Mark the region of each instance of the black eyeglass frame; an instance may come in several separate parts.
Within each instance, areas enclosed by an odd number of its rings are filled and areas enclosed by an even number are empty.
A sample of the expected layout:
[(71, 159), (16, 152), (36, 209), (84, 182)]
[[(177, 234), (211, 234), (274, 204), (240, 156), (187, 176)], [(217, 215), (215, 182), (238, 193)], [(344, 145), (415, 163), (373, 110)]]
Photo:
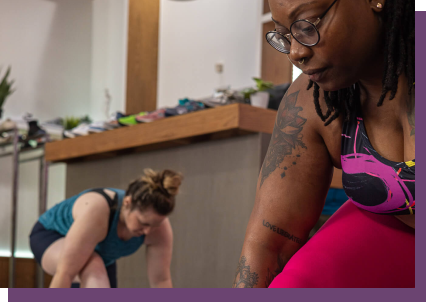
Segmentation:
[[(290, 53), (290, 51), (286, 52), (284, 52), (278, 49), (273, 45), (269, 42), (268, 35), (272, 33), (274, 34), (278, 34), (282, 36), (287, 40), (291, 47), (291, 37), (292, 37), (301, 44), (308, 47), (312, 47), (316, 45), (320, 42), (321, 37), (318, 29), (317, 26), (322, 20), (328, 12), (334, 5), (338, 0), (334, 0), (333, 2), (321, 16), (314, 22), (304, 19), (300, 19), (293, 22), (290, 27), (290, 33), (288, 34), (283, 34), (279, 32), (278, 33), (276, 29), (273, 31), (269, 31), (266, 35), (265, 37), (268, 43), (274, 48), (279, 51), (283, 53), (288, 54)], [(317, 42), (313, 44), (310, 44), (304, 43), (300, 41), (293, 35), (292, 30), (293, 26), (298, 22), (302, 22), (301, 21), (311, 24), (316, 31), (318, 38)]]

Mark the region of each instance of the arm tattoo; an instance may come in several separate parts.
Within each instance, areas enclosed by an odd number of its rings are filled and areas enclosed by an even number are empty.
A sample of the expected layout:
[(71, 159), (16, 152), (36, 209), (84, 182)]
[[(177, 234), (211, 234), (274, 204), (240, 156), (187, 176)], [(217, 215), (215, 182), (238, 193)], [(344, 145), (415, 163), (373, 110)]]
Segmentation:
[(236, 272), (235, 278), (233, 283), (233, 287), (236, 288), (252, 288), (256, 285), (257, 285), (259, 277), (257, 273), (255, 272), (250, 272), (250, 266), (246, 265), (247, 260), (245, 256), (242, 256), (238, 265)]
[(263, 226), (264, 226), (270, 229), (271, 231), (276, 233), (282, 236), (287, 238), (292, 241), (299, 244), (303, 244), (303, 242), (300, 238), (293, 236), (295, 235), (290, 234), (282, 229), (264, 220), (263, 221)]
[[(296, 107), (296, 104), (299, 92), (298, 91), (285, 97), (277, 114), (277, 118), (268, 151), (263, 164), (261, 172), (261, 180), (260, 187), (271, 173), (277, 169), (284, 160), (285, 157), (291, 155), (293, 151), (297, 147), (307, 149), (306, 145), (302, 142), (303, 135), (299, 133), (303, 130), (303, 126), (306, 122), (308, 120), (299, 116), (299, 112), (304, 109), (301, 107)], [(284, 179), (287, 168), (289, 167), (283, 167), (284, 172), (280, 175)], [(292, 164), (293, 165), (297, 164), (294, 160)]]
[(285, 264), (284, 260), (278, 255), (277, 264), (278, 266), (274, 272), (271, 272), (269, 268), (268, 267), (268, 271), (265, 282), (265, 287), (269, 287), (269, 286), (277, 275), (281, 273), (283, 271)]

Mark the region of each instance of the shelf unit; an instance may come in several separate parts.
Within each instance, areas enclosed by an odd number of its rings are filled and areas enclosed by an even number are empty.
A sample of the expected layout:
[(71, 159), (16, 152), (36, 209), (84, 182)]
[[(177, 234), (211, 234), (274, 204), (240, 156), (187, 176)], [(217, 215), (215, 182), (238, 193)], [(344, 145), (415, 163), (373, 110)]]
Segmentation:
[[(9, 259), (9, 288), (15, 288), (16, 268), (16, 259), (15, 255), (16, 251), (17, 210), (18, 204), (19, 174), (19, 166), (20, 164), (32, 161), (39, 161), (39, 209), (39, 215), (45, 212), (47, 207), (47, 189), (48, 163), (45, 158), (44, 145), (34, 148), (23, 148), (24, 144), (19, 141), (19, 133), (17, 128), (12, 129), (14, 130), (0, 132), (0, 136), (5, 133), (11, 134), (12, 141), (4, 144), (0, 144), (0, 157), (12, 157), (13, 166), (12, 169), (12, 189), (11, 212), (11, 255)], [(36, 281), (37, 287), (44, 287), (44, 274), (41, 268), (38, 266), (36, 277)], [(28, 155), (26, 154), (32, 155), (21, 159), (22, 154)], [(30, 154), (32, 153), (39, 153), (37, 154)]]

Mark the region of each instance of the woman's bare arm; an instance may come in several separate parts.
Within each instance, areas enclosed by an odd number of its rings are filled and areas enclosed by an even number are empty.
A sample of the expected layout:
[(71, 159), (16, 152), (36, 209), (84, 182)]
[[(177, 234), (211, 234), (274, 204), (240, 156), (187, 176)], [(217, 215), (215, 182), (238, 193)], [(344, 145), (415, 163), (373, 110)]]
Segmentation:
[(110, 210), (108, 204), (102, 196), (96, 193), (87, 193), (80, 197), (74, 204), (73, 211), (74, 222), (66, 235), (63, 249), (57, 266), (56, 271), (50, 286), (52, 288), (66, 288), (70, 287), (72, 282), (85, 265), (89, 258), (94, 252), (96, 245), (104, 239), (107, 234)]
[(281, 272), (288, 260), (301, 248), (308, 238), (309, 233), (317, 221), (323, 208), (327, 192), (331, 181), (333, 168), (327, 148), (316, 128), (324, 127), (315, 112), (312, 100), (312, 91), (306, 91), (306, 81), (299, 78), (290, 88), (280, 105), (271, 141), (258, 181), (255, 203), (246, 232), (245, 240), (235, 276), (233, 287), (267, 287), (276, 275)]
[(170, 269), (173, 245), (173, 232), (168, 218), (166, 218), (160, 226), (152, 230), (146, 238), (147, 250), (146, 256), (147, 260), (147, 268), (149, 281), (151, 288), (172, 288), (172, 283)]

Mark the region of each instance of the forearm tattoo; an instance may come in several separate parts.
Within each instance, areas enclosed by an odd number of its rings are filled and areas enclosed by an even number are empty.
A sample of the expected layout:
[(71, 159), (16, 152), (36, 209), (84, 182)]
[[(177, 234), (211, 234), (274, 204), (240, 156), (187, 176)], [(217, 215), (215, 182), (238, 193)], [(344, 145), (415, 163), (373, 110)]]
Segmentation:
[(264, 161), (261, 172), (261, 179), (260, 186), (262, 186), (264, 182), (269, 176), (273, 172), (278, 168), (283, 170), (280, 178), (285, 178), (287, 169), (296, 164), (296, 158), (300, 157), (300, 154), (293, 155), (294, 159), (290, 165), (280, 168), (281, 163), (284, 161), (285, 157), (289, 157), (297, 147), (307, 149), (306, 145), (302, 142), (303, 136), (300, 132), (303, 130), (303, 127), (307, 120), (299, 115), (299, 112), (304, 109), (301, 107), (296, 107), (299, 91), (296, 92), (285, 96), (280, 107), (277, 114), (277, 118), (267, 154)]
[(259, 277), (257, 273), (255, 272), (251, 272), (250, 267), (249, 265), (246, 265), (247, 260), (245, 256), (242, 256), (238, 264), (233, 284), (234, 289), (235, 288), (252, 288), (256, 285), (257, 285)]
[(281, 273), (283, 271), (285, 264), (284, 260), (278, 255), (277, 258), (277, 267), (273, 273), (268, 267), (268, 271), (265, 282), (265, 287), (269, 287), (269, 286), (277, 275)]
[(293, 236), (295, 235), (290, 234), (282, 229), (264, 220), (263, 221), (263, 226), (264, 226), (270, 229), (271, 231), (276, 233), (294, 242), (299, 244), (303, 244), (303, 242), (300, 238)]

